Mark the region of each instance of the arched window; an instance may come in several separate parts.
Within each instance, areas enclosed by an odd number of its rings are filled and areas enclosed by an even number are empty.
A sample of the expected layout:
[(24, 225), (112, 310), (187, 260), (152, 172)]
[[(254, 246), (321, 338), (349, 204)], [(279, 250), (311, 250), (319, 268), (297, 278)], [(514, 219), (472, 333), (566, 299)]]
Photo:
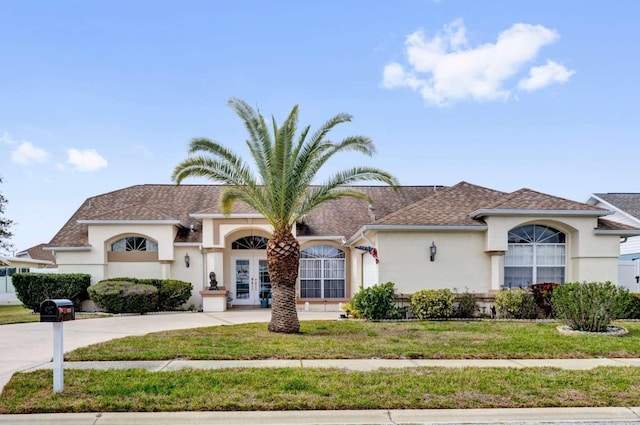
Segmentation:
[(263, 250), (267, 248), (268, 239), (264, 237), (258, 236), (247, 236), (238, 239), (232, 242), (231, 248), (235, 250)]
[(111, 251), (116, 252), (158, 252), (158, 243), (152, 240), (143, 237), (133, 236), (129, 236), (121, 239), (111, 244)]
[(300, 266), (300, 298), (344, 298), (346, 295), (346, 273), (345, 252), (335, 247), (327, 245), (315, 245), (301, 251)]
[(512, 229), (508, 234), (508, 249), (505, 255), (504, 286), (510, 288), (527, 287), (534, 283), (550, 282), (565, 283), (566, 259), (566, 235), (562, 232), (548, 226), (529, 224)]

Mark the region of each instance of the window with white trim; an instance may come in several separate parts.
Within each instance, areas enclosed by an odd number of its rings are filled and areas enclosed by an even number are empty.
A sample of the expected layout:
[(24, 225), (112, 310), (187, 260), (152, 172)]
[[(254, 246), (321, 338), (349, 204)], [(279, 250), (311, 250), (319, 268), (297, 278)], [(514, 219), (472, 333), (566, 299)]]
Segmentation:
[(301, 251), (300, 266), (299, 274), (300, 278), (300, 298), (345, 298), (346, 294), (346, 256), (344, 251), (335, 247), (328, 245), (315, 245)]
[(152, 240), (143, 237), (133, 236), (123, 238), (111, 244), (111, 250), (115, 252), (129, 252), (133, 251), (142, 252), (158, 252), (158, 243)]
[(562, 232), (549, 226), (530, 224), (511, 229), (508, 234), (508, 248), (504, 260), (504, 288), (512, 288), (527, 287), (534, 283), (552, 282), (559, 283), (565, 283), (566, 267), (566, 235)]

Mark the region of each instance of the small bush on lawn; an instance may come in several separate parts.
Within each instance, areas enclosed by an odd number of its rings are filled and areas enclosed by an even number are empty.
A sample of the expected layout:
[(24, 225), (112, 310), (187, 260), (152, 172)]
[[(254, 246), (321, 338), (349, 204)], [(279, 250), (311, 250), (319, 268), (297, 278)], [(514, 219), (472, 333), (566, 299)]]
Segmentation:
[(106, 311), (113, 314), (126, 313), (144, 313), (156, 310), (158, 301), (158, 289), (151, 285), (120, 281), (103, 281), (87, 289), (92, 300)]
[(89, 298), (87, 289), (90, 285), (91, 276), (86, 274), (17, 273), (12, 276), (12, 281), (16, 291), (16, 295), (21, 302), (28, 308), (35, 312), (39, 312), (39, 305), (46, 299), (69, 299), (74, 303), (76, 310), (80, 310), (82, 301)]
[(496, 307), (500, 316), (504, 318), (519, 319), (534, 319), (539, 317), (540, 313), (532, 294), (524, 289), (519, 288), (517, 289), (503, 290), (496, 293), (495, 302)]
[(479, 308), (475, 294), (466, 291), (460, 295), (459, 295), (457, 304), (454, 310), (454, 316), (460, 318), (474, 318), (478, 312)]
[(552, 297), (553, 309), (557, 319), (574, 330), (589, 332), (605, 332), (613, 320), (621, 317), (629, 302), (629, 293), (627, 289), (618, 287), (609, 281), (603, 282), (565, 283), (554, 289)]
[(383, 284), (377, 284), (367, 288), (363, 288), (354, 295), (353, 306), (360, 314), (364, 318), (370, 320), (380, 320), (393, 318), (396, 313), (394, 285), (391, 281)]
[(421, 320), (438, 318), (443, 319), (450, 318), (453, 313), (455, 294), (448, 289), (432, 290), (420, 290), (412, 295), (410, 301), (410, 306), (413, 316)]
[(540, 283), (531, 285), (531, 289), (535, 302), (541, 313), (545, 318), (553, 318), (552, 296), (553, 290), (561, 284), (549, 282), (547, 283)]

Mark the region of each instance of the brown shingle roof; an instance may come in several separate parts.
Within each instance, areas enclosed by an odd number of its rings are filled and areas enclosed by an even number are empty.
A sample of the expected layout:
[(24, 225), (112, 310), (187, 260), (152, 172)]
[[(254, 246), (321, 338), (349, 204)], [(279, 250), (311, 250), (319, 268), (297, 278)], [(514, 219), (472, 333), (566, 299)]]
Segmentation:
[(468, 214), (484, 206), (493, 204), (506, 197), (506, 193), (478, 186), (465, 182), (461, 182), (453, 186), (442, 190), (428, 197), (397, 211), (376, 222), (375, 224), (398, 225), (439, 225), (462, 226), (477, 226), (484, 225), (484, 221), (473, 219)]
[[(325, 203), (307, 215), (297, 227), (299, 236), (340, 236), (351, 237), (365, 224), (396, 225), (423, 225), (480, 226), (485, 224), (483, 220), (469, 217), (472, 212), (482, 209), (555, 210), (582, 210), (605, 211), (596, 207), (544, 194), (527, 189), (523, 189), (509, 194), (464, 182), (451, 187), (433, 186), (403, 186), (395, 190), (386, 186), (353, 186), (371, 196), (373, 209), (369, 210), (367, 201), (348, 197)], [(138, 185), (107, 193), (87, 199), (48, 244), (54, 247), (73, 247), (84, 246), (88, 243), (87, 224), (80, 224), (77, 220), (178, 220), (181, 226), (178, 230), (177, 242), (198, 242), (202, 240), (200, 222), (190, 214), (220, 214), (219, 200), (224, 185)], [(233, 213), (256, 213), (253, 209), (243, 203), (235, 203)], [(196, 232), (188, 231), (193, 224)]]
[(493, 205), (487, 205), (483, 208), (492, 209), (519, 210), (557, 210), (586, 211), (590, 210), (595, 211), (605, 211), (602, 209), (591, 205), (549, 195), (525, 188), (523, 188), (510, 194), (500, 201)]
[(31, 259), (38, 260), (42, 260), (54, 262), (56, 261), (52, 252), (43, 250), (43, 247), (47, 245), (43, 243), (38, 245), (31, 247), (23, 251), (17, 253), (16, 258), (26, 257), (25, 256)]
[[(48, 245), (56, 247), (71, 247), (86, 246), (88, 242), (87, 224), (79, 224), (77, 220), (178, 220), (183, 227), (179, 230), (176, 242), (201, 242), (200, 223), (189, 214), (199, 213), (212, 214), (221, 213), (219, 202), (220, 195), (225, 186), (219, 185), (138, 185), (103, 194), (87, 199), (54, 237)], [(368, 213), (368, 202), (354, 198), (342, 198), (323, 205), (306, 216), (301, 235), (351, 235), (361, 226), (373, 220)], [(385, 186), (353, 186), (357, 189), (366, 192), (372, 199), (374, 208), (373, 213), (380, 217), (434, 193), (440, 186), (402, 186), (397, 191)], [(253, 209), (241, 202), (234, 204), (233, 213), (256, 213)], [(189, 232), (188, 227), (195, 225), (197, 232)]]
[(636, 227), (609, 220), (600, 218), (599, 217), (598, 222), (597, 230), (640, 230)]

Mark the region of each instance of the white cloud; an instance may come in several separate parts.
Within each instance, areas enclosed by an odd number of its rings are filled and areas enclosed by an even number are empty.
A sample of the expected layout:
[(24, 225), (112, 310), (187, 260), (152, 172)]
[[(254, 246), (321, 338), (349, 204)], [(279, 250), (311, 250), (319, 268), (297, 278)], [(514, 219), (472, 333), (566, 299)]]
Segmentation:
[[(45, 151), (41, 149), (36, 147), (31, 143), (26, 141), (19, 144), (18, 147), (13, 150), (11, 154), (11, 161), (25, 165), (32, 163), (42, 163), (47, 161), (49, 154)], [(7, 139), (6, 143), (11, 143), (10, 139)]]
[(546, 65), (531, 68), (528, 77), (520, 80), (518, 84), (518, 88), (528, 91), (533, 91), (554, 83), (565, 84), (575, 72), (568, 69), (554, 61), (548, 60)]
[(94, 150), (88, 150), (80, 151), (76, 149), (70, 149), (68, 152), (68, 161), (66, 162), (74, 166), (76, 171), (90, 172), (99, 170), (99, 169), (107, 167), (108, 163), (101, 155)]
[[(383, 71), (383, 87), (388, 88), (408, 87), (420, 93), (428, 103), (440, 106), (450, 105), (460, 100), (484, 101), (508, 99), (512, 94), (512, 89), (505, 86), (516, 76), (521, 73), (525, 65), (535, 59), (542, 47), (553, 43), (560, 37), (556, 31), (542, 26), (519, 23), (500, 33), (495, 43), (487, 43), (471, 48), (467, 39), (466, 29), (462, 20), (458, 19), (444, 27), (443, 31), (430, 38), (421, 30), (411, 33), (405, 40), (407, 67), (395, 62), (388, 64)], [(562, 74), (556, 70), (548, 70), (550, 61), (541, 71), (536, 71), (535, 82), (533, 76), (528, 77), (531, 83), (522, 83), (534, 90), (545, 86), (539, 83), (545, 77), (537, 77), (539, 73), (551, 73), (557, 78), (561, 78)], [(566, 81), (574, 71), (565, 70), (568, 74), (564, 77)], [(548, 79), (547, 82), (558, 82), (559, 80)]]

